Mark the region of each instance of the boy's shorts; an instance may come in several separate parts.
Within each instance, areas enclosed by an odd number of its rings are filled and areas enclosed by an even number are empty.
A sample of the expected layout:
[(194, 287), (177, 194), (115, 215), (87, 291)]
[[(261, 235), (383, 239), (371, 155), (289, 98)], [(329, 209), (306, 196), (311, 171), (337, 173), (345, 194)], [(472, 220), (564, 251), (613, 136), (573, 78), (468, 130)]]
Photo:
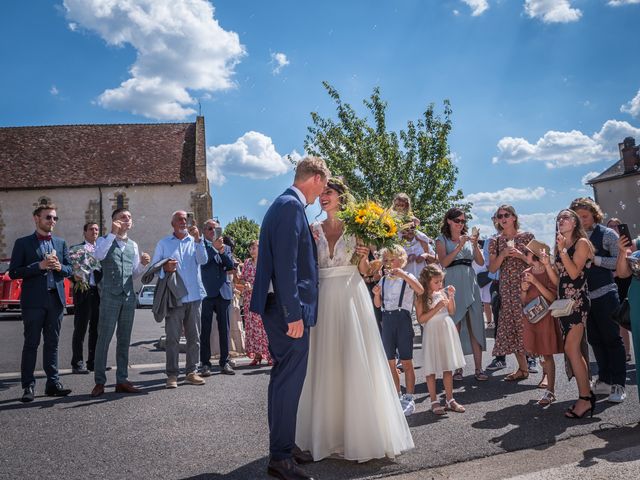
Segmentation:
[(385, 352), (388, 360), (392, 360), (396, 358), (396, 350), (400, 360), (413, 360), (413, 342), (414, 334), (411, 315), (408, 311), (403, 309), (394, 311), (382, 311), (382, 339)]

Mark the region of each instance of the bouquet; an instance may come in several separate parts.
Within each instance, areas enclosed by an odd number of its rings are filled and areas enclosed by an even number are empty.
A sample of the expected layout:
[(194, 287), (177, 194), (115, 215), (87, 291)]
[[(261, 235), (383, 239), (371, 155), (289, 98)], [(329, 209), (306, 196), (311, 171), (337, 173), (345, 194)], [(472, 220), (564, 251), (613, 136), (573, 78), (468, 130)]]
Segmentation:
[(70, 248), (69, 253), (69, 257), (74, 275), (75, 278), (74, 291), (79, 291), (83, 292), (89, 289), (89, 278), (92, 271), (99, 269), (100, 265), (93, 255), (95, 250), (93, 246), (86, 244), (82, 244)]
[(389, 209), (384, 209), (375, 202), (369, 200), (364, 202), (356, 202), (347, 204), (343, 211), (338, 213), (338, 217), (344, 222), (344, 233), (354, 235), (363, 245), (372, 245), (379, 249), (391, 246), (397, 242), (397, 236), (399, 228), (398, 219), (394, 212)]

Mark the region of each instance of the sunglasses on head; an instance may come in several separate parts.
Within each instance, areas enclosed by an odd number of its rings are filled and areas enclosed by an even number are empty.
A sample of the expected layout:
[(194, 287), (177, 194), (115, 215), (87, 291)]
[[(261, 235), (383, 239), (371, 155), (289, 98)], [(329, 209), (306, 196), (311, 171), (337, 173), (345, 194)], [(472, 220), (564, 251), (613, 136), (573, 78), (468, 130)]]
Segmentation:
[(502, 214), (498, 214), (495, 216), (499, 219), (506, 219), (511, 217), (512, 215), (512, 214), (507, 212), (507, 213)]
[(58, 216), (48, 215), (47, 214), (44, 218), (47, 220), (52, 220), (57, 222), (59, 218)]
[(467, 223), (466, 219), (455, 218), (453, 219), (449, 219), (453, 222), (457, 224), (465, 224)]

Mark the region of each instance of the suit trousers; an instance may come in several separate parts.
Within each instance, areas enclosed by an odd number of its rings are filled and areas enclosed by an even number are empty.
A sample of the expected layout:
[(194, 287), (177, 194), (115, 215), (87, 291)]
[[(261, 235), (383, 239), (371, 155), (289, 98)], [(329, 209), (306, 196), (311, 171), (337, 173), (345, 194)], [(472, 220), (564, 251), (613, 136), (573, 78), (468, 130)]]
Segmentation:
[(200, 358), (201, 364), (211, 366), (211, 346), (210, 342), (212, 327), (212, 323), (213, 313), (215, 313), (218, 327), (218, 333), (220, 352), (219, 366), (223, 367), (229, 360), (230, 328), (229, 312), (230, 304), (230, 300), (226, 300), (219, 295), (215, 297), (205, 297), (202, 304), (202, 324)]
[(83, 361), (83, 345), (87, 329), (89, 329), (88, 342), (87, 368), (94, 370), (95, 351), (97, 340), (97, 331), (99, 316), (99, 311), (100, 299), (97, 287), (90, 287), (86, 292), (77, 292), (74, 299), (74, 328), (72, 340), (72, 355), (71, 364), (74, 368), (79, 366)]
[(59, 381), (58, 368), (58, 350), (59, 336), (64, 309), (57, 291), (47, 292), (48, 304), (45, 308), (22, 308), (22, 317), (24, 329), (24, 341), (21, 360), (21, 381), (23, 389), (35, 385), (34, 373), (41, 336), (43, 337), (43, 368), (47, 376), (47, 385), (53, 385)]
[(115, 331), (116, 333), (116, 363), (117, 367), (116, 376), (116, 384), (125, 383), (128, 378), (128, 359), (131, 334), (135, 314), (136, 298), (134, 294), (127, 295), (123, 293), (116, 295), (110, 294), (103, 289), (99, 310), (98, 332), (94, 364), (95, 384), (106, 384), (106, 365), (109, 346)]
[(270, 432), (270, 458), (277, 461), (293, 457), (291, 452), (295, 444), (296, 422), (299, 401), (306, 375), (309, 349), (309, 328), (305, 327), (303, 337), (296, 339), (287, 336), (288, 325), (282, 317), (280, 308), (272, 301), (268, 299), (263, 317), (263, 322), (269, 341), (269, 348), (273, 362), (268, 390), (268, 420)]
[(168, 313), (165, 319), (166, 343), (166, 372), (167, 376), (178, 376), (179, 370), (179, 342), (183, 329), (185, 334), (187, 345), (185, 374), (188, 374), (196, 371), (198, 365), (200, 354), (200, 328), (201, 300), (190, 302), (183, 302), (182, 306), (169, 309)]
[(620, 304), (617, 292), (611, 291), (601, 297), (592, 300), (587, 321), (587, 339), (593, 350), (598, 366), (598, 379), (606, 383), (624, 386), (626, 382), (626, 355), (619, 327), (610, 317)]

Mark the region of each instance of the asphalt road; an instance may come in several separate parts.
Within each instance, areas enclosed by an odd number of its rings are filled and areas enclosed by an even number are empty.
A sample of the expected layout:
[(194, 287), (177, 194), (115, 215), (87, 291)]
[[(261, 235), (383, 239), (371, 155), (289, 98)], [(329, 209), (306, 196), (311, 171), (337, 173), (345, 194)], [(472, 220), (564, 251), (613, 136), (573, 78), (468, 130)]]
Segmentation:
[[(97, 400), (88, 396), (94, 383), (91, 375), (63, 375), (62, 382), (74, 391), (68, 398), (58, 399), (43, 396), (44, 379), (38, 380), (36, 401), (30, 404), (20, 404), (19, 366), (23, 327), (19, 319), (0, 318), (0, 478), (15, 479), (157, 478), (170, 479), (264, 479), (267, 460), (266, 392), (269, 368), (238, 367), (236, 376), (213, 375), (204, 386), (182, 385), (173, 391), (164, 389), (164, 352), (156, 350), (155, 343), (164, 331), (147, 310), (138, 310), (135, 323), (130, 358), (130, 380), (146, 389), (143, 395), (126, 395), (113, 393), (114, 371), (108, 372), (107, 394)], [(386, 477), (524, 449), (544, 450), (552, 448), (561, 440), (600, 431), (605, 428), (635, 424), (640, 421), (634, 364), (628, 366), (628, 399), (620, 406), (599, 401), (594, 418), (578, 421), (565, 419), (562, 414), (577, 396), (575, 383), (567, 383), (561, 356), (557, 356), (558, 371), (557, 402), (544, 410), (534, 405), (542, 392), (535, 387), (541, 375), (531, 375), (527, 381), (514, 384), (501, 381), (509, 369), (496, 372), (487, 383), (474, 381), (472, 367), (468, 364), (464, 381), (456, 383), (455, 398), (467, 407), (467, 413), (438, 418), (429, 412), (425, 384), (418, 367), (417, 412), (408, 419), (417, 448), (394, 460), (378, 460), (361, 464), (337, 460), (326, 460), (309, 466), (308, 470), (321, 479), (353, 479)], [(64, 319), (60, 342), (60, 367), (69, 369), (73, 319), (68, 316)], [(354, 391), (350, 401), (367, 402)], [(114, 347), (112, 343), (109, 364), (114, 365)], [(485, 353), (484, 365), (491, 357)]]

